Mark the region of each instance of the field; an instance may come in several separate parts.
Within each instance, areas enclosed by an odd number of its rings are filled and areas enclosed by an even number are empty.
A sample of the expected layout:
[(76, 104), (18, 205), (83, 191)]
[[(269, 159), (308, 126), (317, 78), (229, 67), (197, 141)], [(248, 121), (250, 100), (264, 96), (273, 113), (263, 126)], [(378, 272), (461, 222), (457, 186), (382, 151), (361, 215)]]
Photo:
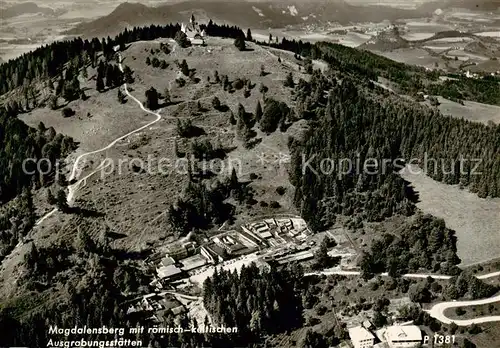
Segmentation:
[(416, 41), (428, 39), (434, 35), (436, 33), (430, 32), (408, 32), (401, 36), (405, 39), (409, 41)]
[[(410, 182), (419, 195), (418, 208), (425, 212), (444, 219), (448, 227), (456, 231), (458, 254), (462, 261), (461, 266), (466, 266), (470, 264), (487, 261), (497, 257), (500, 253), (500, 239), (498, 235), (500, 223), (500, 199), (483, 199), (472, 193), (460, 189), (456, 186), (452, 186), (437, 182), (422, 173), (414, 174), (406, 170), (401, 173), (404, 179)], [(419, 170), (412, 170), (416, 173)]]
[(468, 101), (464, 101), (464, 105), (449, 100), (438, 96), (439, 103), (440, 101), (439, 109), (443, 115), (449, 115), (458, 118), (463, 118), (472, 121), (486, 123), (486, 124), (490, 121), (499, 124), (500, 122), (500, 106), (491, 105)]
[(25, 15), (7, 19), (0, 19), (0, 58), (6, 61), (10, 59), (32, 50), (42, 45), (62, 38), (61, 33), (70, 28), (76, 22), (72, 19), (57, 19), (37, 14), (31, 15)]
[(441, 57), (432, 56), (431, 54), (424, 49), (420, 48), (404, 48), (402, 49), (398, 49), (388, 52), (375, 52), (381, 55), (390, 59), (408, 64), (422, 66), (430, 68), (434, 68), (436, 63), (442, 62)]

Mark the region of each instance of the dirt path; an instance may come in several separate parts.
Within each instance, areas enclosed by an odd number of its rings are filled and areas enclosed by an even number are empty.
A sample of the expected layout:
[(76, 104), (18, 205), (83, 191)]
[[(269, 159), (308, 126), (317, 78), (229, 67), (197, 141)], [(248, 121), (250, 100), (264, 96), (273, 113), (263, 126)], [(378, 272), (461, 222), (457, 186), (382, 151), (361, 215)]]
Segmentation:
[[(81, 173), (80, 163), (85, 157), (102, 152), (111, 148), (120, 141), (138, 132), (151, 126), (161, 120), (163, 118), (159, 113), (146, 109), (142, 103), (128, 91), (126, 82), (123, 86), (127, 96), (136, 102), (143, 111), (156, 117), (154, 120), (126, 134), (121, 136), (102, 148), (79, 155), (74, 162), (70, 177), (68, 179), (69, 182), (75, 180)], [(86, 183), (86, 179), (87, 179), (107, 166), (105, 159), (96, 169), (89, 174), (75, 182), (75, 183), (68, 186), (68, 191), (67, 198), (68, 206), (72, 204), (76, 193), (82, 183)], [(56, 207), (55, 209), (45, 215), (39, 220), (37, 221), (36, 225), (38, 225), (57, 211)], [(119, 68), (123, 73), (123, 67), (121, 63), (122, 59), (121, 55), (119, 55)]]

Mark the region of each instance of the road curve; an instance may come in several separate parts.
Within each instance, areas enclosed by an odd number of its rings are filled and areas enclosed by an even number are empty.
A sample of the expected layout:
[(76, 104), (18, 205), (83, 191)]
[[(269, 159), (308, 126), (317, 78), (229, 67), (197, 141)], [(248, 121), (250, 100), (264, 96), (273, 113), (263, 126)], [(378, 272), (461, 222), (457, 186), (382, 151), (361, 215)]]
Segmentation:
[[(103, 148), (81, 154), (76, 159), (73, 165), (71, 173), (68, 180), (70, 182), (75, 179), (80, 173), (79, 164), (82, 159), (90, 155), (96, 154), (109, 149), (115, 145), (115, 144), (131, 135), (151, 126), (159, 121), (162, 117), (159, 113), (146, 109), (142, 103), (128, 91), (127, 85), (125, 82), (123, 85), (126, 95), (137, 103), (143, 111), (156, 117), (154, 120), (116, 139)], [(96, 169), (89, 174), (75, 182), (74, 184), (68, 185), (67, 201), (69, 206), (73, 203), (74, 197), (80, 186), (88, 178), (104, 168), (108, 164), (104, 159)], [(39, 225), (46, 219), (55, 213), (57, 209), (52, 210), (37, 221), (35, 225)], [(118, 64), (119, 68), (123, 73), (123, 67), (121, 63), (122, 59), (121, 55), (119, 54)]]
[[(306, 273), (305, 276), (318, 275), (336, 275), (353, 276), (357, 276), (361, 275), (361, 271), (350, 271), (334, 270), (329, 271), (323, 271)], [(451, 276), (447, 275), (425, 274), (412, 274), (404, 274), (400, 277), (409, 278), (424, 279), (430, 277), (435, 279), (439, 279), (446, 280), (451, 278)], [(387, 272), (379, 274), (381, 276), (387, 277), (389, 276)]]
[[(357, 276), (361, 275), (361, 271), (351, 271), (333, 270), (328, 271), (322, 271), (306, 273), (305, 276), (320, 275), (336, 275), (353, 276)], [(452, 278), (452, 276), (447, 275), (429, 274), (409, 273), (401, 275), (401, 277), (407, 278), (424, 279), (430, 277), (434, 279), (447, 280)], [(482, 280), (500, 276), (500, 271), (496, 272), (481, 275), (475, 277)], [(386, 277), (389, 276), (387, 272), (378, 274)]]
[(470, 306), (483, 305), (488, 304), (500, 301), (500, 294), (493, 297), (484, 299), (468, 301), (464, 301), (444, 302), (436, 304), (429, 310), (425, 311), (432, 317), (438, 320), (443, 323), (448, 324), (454, 323), (459, 326), (468, 326), (474, 324), (478, 324), (490, 322), (500, 321), (500, 316), (489, 316), (470, 319), (459, 320), (453, 319), (453, 320), (446, 317), (444, 313), (446, 309), (453, 308)]
[[(483, 323), (500, 321), (500, 316), (490, 316), (471, 319), (457, 320), (453, 320), (446, 317), (444, 313), (446, 309), (451, 308), (489, 304), (496, 302), (500, 302), (500, 294), (493, 297), (484, 299), (469, 301), (458, 301), (444, 302), (436, 304), (429, 310), (426, 310), (430, 316), (438, 320), (443, 323), (448, 324), (454, 323), (459, 326), (466, 326), (474, 324), (479, 324)], [(323, 271), (307, 273), (304, 276), (319, 275), (333, 275), (358, 276), (362, 273), (358, 271), (351, 271), (333, 270), (331, 271)], [(424, 274), (405, 274), (401, 277), (410, 278), (415, 278), (420, 279), (430, 277), (445, 280), (453, 277), (446, 275)], [(500, 271), (477, 276), (475, 277), (481, 280), (500, 276)], [(388, 273), (382, 273), (381, 276), (388, 276)]]

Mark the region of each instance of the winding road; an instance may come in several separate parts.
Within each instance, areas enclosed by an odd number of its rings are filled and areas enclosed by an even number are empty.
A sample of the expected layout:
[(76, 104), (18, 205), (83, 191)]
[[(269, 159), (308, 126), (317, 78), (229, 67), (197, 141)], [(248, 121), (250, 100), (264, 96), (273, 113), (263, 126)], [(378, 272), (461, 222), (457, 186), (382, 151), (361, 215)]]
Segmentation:
[(481, 305), (484, 305), (500, 301), (500, 294), (493, 297), (478, 300), (466, 301), (443, 302), (434, 305), (431, 309), (425, 311), (432, 317), (438, 320), (443, 323), (448, 324), (454, 323), (459, 326), (468, 326), (474, 324), (479, 324), (483, 323), (500, 321), (500, 316), (489, 316), (470, 319), (465, 319), (461, 320), (457, 319), (451, 319), (447, 317), (444, 313), (446, 309), (452, 308)]
[[(469, 301), (454, 301), (437, 303), (430, 309), (425, 311), (432, 317), (443, 323), (448, 324), (454, 323), (459, 326), (468, 326), (474, 324), (481, 324), (483, 323), (500, 321), (500, 316), (490, 316), (461, 320), (448, 318), (444, 313), (447, 309), (451, 308), (471, 306), (482, 305), (498, 302), (500, 302), (500, 294), (489, 298)], [(333, 275), (358, 276), (362, 273), (358, 271), (351, 271), (333, 270), (331, 271), (323, 271), (307, 273), (304, 276), (319, 275)], [(401, 276), (407, 278), (420, 279), (430, 277), (443, 280), (451, 279), (453, 277), (446, 275), (424, 274), (405, 274)], [(492, 278), (500, 276), (500, 271), (490, 273), (481, 275), (475, 277), (481, 280)], [(382, 273), (381, 276), (388, 276), (388, 273)]]
[[(68, 179), (69, 182), (73, 181), (81, 172), (79, 165), (82, 159), (90, 155), (96, 154), (109, 149), (115, 145), (120, 141), (138, 132), (151, 126), (161, 120), (162, 116), (158, 113), (145, 108), (142, 102), (140, 101), (129, 92), (125, 82), (123, 86), (126, 95), (137, 103), (142, 110), (147, 113), (155, 116), (154, 120), (116, 139), (103, 148), (96, 150), (84, 153), (78, 156), (75, 161), (70, 175)], [(76, 193), (82, 183), (86, 182), (87, 179), (110, 164), (103, 160), (97, 168), (73, 184), (68, 185), (68, 191), (67, 198), (68, 206), (72, 204)], [(52, 215), (57, 211), (57, 207), (37, 221), (36, 225), (41, 224), (46, 219)], [(118, 53), (118, 64), (119, 68), (123, 73), (122, 58)]]
[[(305, 276), (320, 275), (334, 275), (355, 276), (360, 276), (362, 272), (358, 271), (352, 271), (332, 270), (327, 271), (322, 271), (306, 273)], [(425, 274), (411, 273), (401, 275), (401, 277), (408, 278), (420, 279), (424, 279), (430, 277), (435, 279), (446, 280), (450, 279), (453, 277), (448, 275)], [(500, 276), (500, 271), (496, 272), (481, 275), (475, 277), (482, 280)], [(385, 277), (389, 276), (387, 272), (379, 274)]]

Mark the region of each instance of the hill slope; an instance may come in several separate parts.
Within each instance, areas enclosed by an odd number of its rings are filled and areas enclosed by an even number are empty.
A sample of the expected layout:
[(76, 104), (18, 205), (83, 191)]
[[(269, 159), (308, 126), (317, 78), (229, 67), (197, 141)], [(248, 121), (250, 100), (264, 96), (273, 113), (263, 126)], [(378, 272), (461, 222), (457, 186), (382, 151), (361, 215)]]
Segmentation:
[(14, 17), (25, 14), (40, 13), (47, 14), (45, 15), (50, 15), (54, 14), (54, 10), (50, 8), (38, 6), (35, 2), (27, 2), (25, 3), (17, 4), (6, 8), (0, 11), (0, 18), (5, 19)]

